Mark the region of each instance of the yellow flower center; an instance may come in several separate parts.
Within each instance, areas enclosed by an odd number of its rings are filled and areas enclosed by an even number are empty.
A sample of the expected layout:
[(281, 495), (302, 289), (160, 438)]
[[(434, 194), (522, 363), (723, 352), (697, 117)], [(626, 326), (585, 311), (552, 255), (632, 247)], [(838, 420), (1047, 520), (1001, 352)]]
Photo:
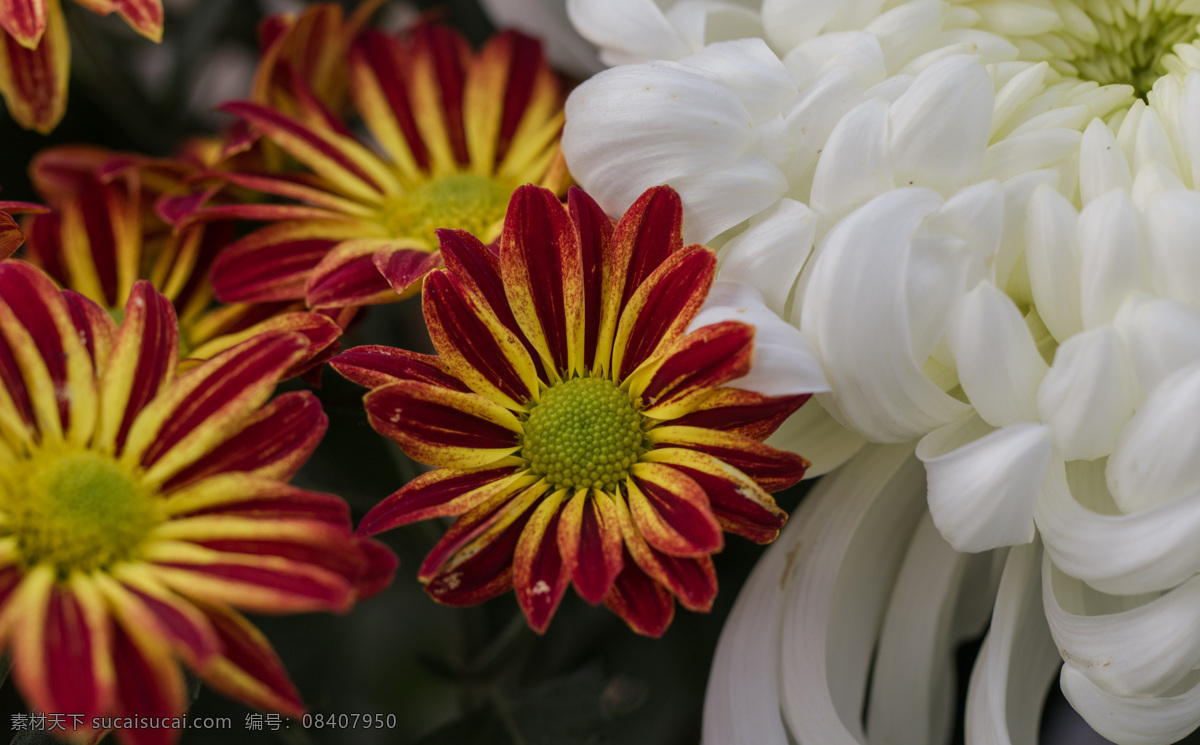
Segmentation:
[(85, 451), (40, 456), (9, 472), (0, 482), (1, 496), (6, 513), (5, 531), (16, 538), (18, 552), (25, 568), (50, 563), (63, 578), (73, 571), (91, 572), (130, 558), (142, 544), (158, 519), (154, 498), (135, 478), (109, 457)]
[(465, 230), (485, 241), (494, 240), (497, 225), (502, 221), (513, 190), (488, 177), (466, 173), (461, 173), (434, 179), (385, 204), (383, 218), (385, 225), (394, 237), (411, 237), (424, 239), (436, 246), (435, 228), (447, 228)]
[(570, 379), (556, 384), (546, 391), (531, 411), (525, 424), (522, 456), (528, 461), (533, 472), (543, 476), (557, 488), (597, 488), (611, 491), (623, 480), (645, 450), (642, 417), (635, 409), (629, 395), (608, 379), (585, 377)]
[[(1193, 0), (1155, 0), (1151, 2), (1132, 2), (1124, 0), (1063, 0), (1054, 4), (1059, 17), (1049, 33), (1033, 35), (1017, 42), (1024, 58), (1039, 60), (1046, 59), (1060, 72), (1102, 84), (1131, 84), (1139, 96), (1145, 95), (1157, 79), (1169, 71), (1164, 61), (1175, 45), (1191, 43), (1199, 37), (1200, 11)], [(999, 16), (985, 16), (984, 25), (1004, 35)], [(1045, 5), (1039, 3), (1031, 14), (1046, 13)]]

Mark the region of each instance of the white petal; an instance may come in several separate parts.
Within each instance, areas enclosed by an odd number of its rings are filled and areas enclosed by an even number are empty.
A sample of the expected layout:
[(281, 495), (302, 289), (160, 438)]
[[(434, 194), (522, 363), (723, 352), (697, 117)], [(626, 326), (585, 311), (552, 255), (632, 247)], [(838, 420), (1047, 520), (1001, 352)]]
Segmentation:
[[(947, 5), (937, 0), (915, 0), (898, 5), (873, 19), (864, 29), (879, 39), (889, 70), (899, 70), (915, 56), (934, 47), (933, 43), (942, 28)], [(991, 108), (989, 104), (988, 113), (989, 120)]]
[(1168, 377), (1181, 368), (1200, 360), (1200, 311), (1176, 301), (1153, 298), (1147, 295), (1137, 294), (1123, 306), (1113, 324), (1129, 348), (1140, 390), (1144, 392), (1153, 391)]
[(707, 171), (675, 177), (668, 182), (679, 194), (684, 205), (682, 234), (685, 244), (698, 243), (705, 244), (724, 231), (758, 214), (770, 211), (787, 190), (787, 184), (783, 175), (771, 161), (758, 155), (748, 155), (732, 164)]
[(764, 304), (760, 293), (750, 285), (729, 281), (716, 281), (698, 314), (689, 326), (688, 331), (710, 324), (731, 320), (755, 326), (752, 366), (749, 374), (729, 382), (728, 386), (774, 396), (829, 391), (829, 385), (814, 348), (798, 329), (784, 321)]
[[(1184, 90), (1182, 96), (1179, 117), (1182, 122), (1195, 122), (1200, 121), (1200, 71), (1190, 71), (1186, 78)], [(1200, 173), (1200, 127), (1181, 127), (1181, 134), (1184, 148), (1190, 163), (1193, 174)]]
[(782, 102), (790, 102), (796, 93), (796, 86), (784, 65), (762, 39), (753, 38), (709, 44), (701, 52), (682, 59), (682, 63), (719, 80), (740, 98), (751, 118), (757, 122), (780, 114)]
[(1031, 99), (1045, 89), (1044, 80), (1049, 69), (1048, 63), (1043, 62), (1027, 66), (1001, 86), (996, 92), (990, 134), (993, 138), (997, 132), (1012, 128), (1006, 126), (1013, 115)]
[[(1022, 173), (1007, 180), (1003, 185), (1003, 228), (1000, 245), (995, 255), (990, 278), (995, 285), (1004, 290), (1019, 304), (1032, 303), (1032, 293), (1029, 287), (1027, 261), (1023, 259), (1027, 248), (1025, 224), (1029, 213), (1029, 202), (1033, 194), (1044, 186), (1055, 189), (1071, 189), (1058, 169), (1043, 169)], [(985, 274), (980, 279), (989, 276)]]
[(956, 362), (960, 383), (979, 415), (990, 424), (997, 427), (1022, 422), (1038, 420), (1037, 391), (1049, 368), (1039, 353), (1029, 328), (1017, 307), (1004, 293), (988, 282), (981, 282), (976, 288), (961, 298), (953, 312), (947, 335), (947, 342)]
[(926, 513), (907, 552), (891, 598), (878, 645), (871, 681), (867, 722), (871, 745), (908, 745), (912, 743), (948, 743), (954, 721), (956, 684), (955, 653), (961, 643), (982, 633), (990, 617), (1000, 574), (992, 569), (999, 552), (973, 555), (956, 552), (945, 542)]
[(1060, 685), (1064, 695), (1079, 714), (1099, 733), (1109, 740), (1125, 745), (1167, 745), (1181, 740), (1200, 725), (1200, 682), (1193, 681), (1193, 685), (1174, 696), (1158, 698), (1126, 698), (1112, 695), (1102, 690), (1069, 664), (1063, 667), (1060, 678)]
[(935, 523), (945, 538), (956, 550), (974, 552), (1005, 546), (1029, 543), (1034, 537), (1033, 515), (1052, 452), (1050, 432), (1043, 425), (1023, 423), (994, 430), (976, 416), (947, 425), (922, 438), (916, 452), (927, 468), (929, 508)]
[(673, 5), (665, 15), (688, 45), (695, 49), (701, 49), (706, 45), (738, 39), (761, 37), (764, 33), (760, 13), (738, 2), (722, 2), (718, 0), (682, 0)]
[(600, 48), (600, 59), (609, 66), (632, 64), (657, 59), (679, 59), (693, 51), (684, 41), (653, 0), (567, 0), (567, 8), (571, 21), (582, 36)]
[(1069, 577), (1054, 567), (1047, 555), (1043, 569), (1043, 602), (1051, 632), (1067, 664), (1079, 670), (1092, 682), (1109, 693), (1120, 696), (1152, 696), (1162, 694), (1181, 680), (1200, 663), (1200, 578), (1195, 578), (1149, 602), (1124, 603), (1113, 612), (1094, 611), (1092, 604), (1121, 599), (1102, 596), (1078, 579)]
[(581, 79), (586, 78), (604, 68), (598, 57), (596, 47), (578, 34), (572, 26), (568, 17), (566, 3), (561, 0), (482, 0), (482, 5), (495, 24), (500, 27), (516, 28), (540, 39), (545, 47), (547, 57), (554, 67)]
[(762, 5), (763, 24), (772, 46), (784, 54), (805, 40), (818, 34), (821, 30), (836, 14), (838, 4), (827, 0), (763, 0)]
[(812, 251), (817, 219), (808, 206), (790, 199), (781, 199), (775, 206), (751, 219), (749, 227), (719, 250), (720, 262), (718, 273), (719, 278), (751, 284), (761, 292), (768, 307), (777, 314), (784, 316), (788, 301), (801, 270)]
[(1115, 136), (1102, 120), (1094, 119), (1085, 130), (1080, 147), (1080, 194), (1083, 204), (1087, 204), (1115, 189), (1130, 191), (1132, 187), (1132, 176), (1129, 165), (1122, 151), (1117, 145)]
[(1177, 190), (1161, 192), (1150, 200), (1146, 216), (1150, 234), (1150, 246), (1151, 269), (1154, 285), (1161, 295), (1190, 304), (1200, 309), (1200, 251), (1196, 251), (1196, 242), (1200, 232), (1200, 194), (1192, 191)]
[(987, 147), (982, 167), (984, 177), (1003, 181), (1025, 172), (1048, 167), (1061, 160), (1078, 152), (1080, 135), (1077, 131), (1060, 128), (1052, 128), (1014, 134)]
[(895, 182), (929, 187), (947, 196), (976, 177), (983, 162), (993, 107), (993, 86), (983, 66), (974, 57), (958, 56), (935, 63), (917, 77), (913, 84), (891, 107), (889, 125)]
[(1111, 452), (1120, 429), (1130, 417), (1138, 400), (1138, 387), (1128, 352), (1123, 341), (1112, 327), (1102, 327), (1071, 337), (1058, 347), (1053, 364), (1043, 380), (1038, 393), (1038, 406), (1041, 420), (1051, 426), (1057, 448), (1066, 460), (1090, 460), (1104, 456)]
[(913, 360), (923, 360), (928, 358), (945, 333), (952, 309), (966, 288), (966, 276), (971, 263), (971, 254), (965, 241), (955, 236), (942, 234), (921, 236), (913, 239), (906, 271), (907, 310)]
[(1143, 252), (1144, 237), (1140, 218), (1129, 195), (1121, 191), (1113, 191), (1089, 203), (1079, 216), (1078, 236), (1081, 258), (1081, 284), (1082, 316), (1085, 328), (1093, 328), (1111, 321), (1120, 305), (1136, 290), (1147, 289)]
[(1169, 589), (1188, 579), (1200, 569), (1200, 557), (1195, 550), (1195, 536), (1200, 533), (1200, 491), (1184, 494), (1161, 506), (1131, 514), (1118, 514), (1105, 485), (1102, 461), (1071, 469), (1071, 481), (1062, 465), (1052, 464), (1043, 487), (1043, 495), (1035, 511), (1035, 522), (1053, 562), (1066, 573), (1084, 580), (1097, 589), (1110, 594), (1133, 594)]
[(1108, 463), (1107, 476), (1109, 488), (1118, 505), (1128, 513), (1161, 505), (1183, 493), (1200, 489), (1200, 420), (1200, 364), (1194, 364), (1180, 370), (1168, 378), (1146, 398), (1120, 434)]
[(886, 101), (874, 98), (859, 105), (842, 117), (825, 142), (814, 173), (810, 201), (812, 208), (819, 214), (826, 229), (847, 214), (876, 196), (895, 188), (887, 130), (888, 105)]
[(873, 648), (902, 559), (924, 510), (924, 485), (920, 463), (911, 457), (911, 445), (885, 447), (869, 446), (842, 469), (823, 480), (805, 500), (805, 508), (816, 503), (806, 515), (798, 515), (799, 533), (792, 552), (792, 575), (787, 582), (781, 646), (781, 704), (788, 729), (797, 742), (827, 745), (851, 745), (864, 741), (861, 720)]
[(855, 455), (867, 443), (862, 437), (841, 425), (823, 408), (818, 400), (811, 399), (781, 425), (766, 441), (768, 445), (800, 454), (812, 464), (805, 472), (805, 479), (814, 478), (833, 470)]
[(1026, 224), (1026, 260), (1033, 295), (1038, 312), (1046, 326), (1060, 343), (1083, 329), (1081, 307), (1080, 284), (1081, 258), (1079, 252), (1076, 227), (1078, 214), (1067, 199), (1050, 187), (1042, 187), (1035, 190), (1028, 207), (1028, 220)]
[(1039, 722), (1046, 692), (1061, 661), (1047, 627), (1041, 606), (1040, 545), (1016, 546), (1009, 551), (994, 609), (991, 627), (977, 658), (969, 684), (965, 727), (966, 741), (972, 745), (1019, 745), (1036, 742)]
[(1178, 180), (1181, 176), (1178, 162), (1166, 131), (1155, 107), (1148, 107), (1140, 121), (1135, 142), (1133, 166), (1135, 172), (1150, 164), (1155, 163), (1168, 167)]
[(989, 267), (996, 259), (1006, 228), (1008, 207), (1012, 200), (1006, 196), (1009, 184), (1002, 186), (994, 181), (985, 181), (959, 190), (945, 202), (939, 210), (927, 219), (924, 229), (928, 235), (943, 233), (959, 237), (966, 243), (971, 255), (971, 260), (967, 270), (965, 288), (972, 287), (987, 276)]
[(823, 404), (838, 420), (872, 440), (896, 442), (908, 440), (965, 415), (969, 407), (944, 392), (928, 379), (912, 356), (907, 307), (906, 267), (912, 237), (923, 218), (940, 208), (941, 200), (933, 193), (922, 189), (901, 189), (881, 196), (847, 216), (825, 237), (805, 294), (800, 327), (817, 348), (835, 393), (820, 396)]

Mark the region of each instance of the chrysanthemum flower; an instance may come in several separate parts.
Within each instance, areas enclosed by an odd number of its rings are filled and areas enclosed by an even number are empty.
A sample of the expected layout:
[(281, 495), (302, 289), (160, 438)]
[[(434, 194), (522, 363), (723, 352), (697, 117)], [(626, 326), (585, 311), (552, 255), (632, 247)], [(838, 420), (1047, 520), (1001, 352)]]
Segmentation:
[[(24, 128), (46, 133), (53, 129), (61, 119), (66, 109), (70, 46), (60, 0), (4, 0), (0, 5), (0, 92), (14, 120)], [(84, 7), (103, 16), (116, 11), (140, 34), (156, 42), (161, 39), (163, 18), (161, 0), (76, 0)]]
[(81, 293), (119, 318), (137, 280), (147, 279), (174, 303), (179, 321), (180, 355), (190, 359), (205, 359), (268, 329), (299, 331), (310, 340), (310, 350), (295, 372), (334, 352), (342, 327), (328, 316), (303, 311), (296, 303), (218, 305), (206, 276), (217, 253), (231, 241), (230, 225), (192, 225), (176, 231), (164, 218), (175, 200), (186, 204), (192, 199), (184, 180), (198, 171), (195, 166), (181, 161), (126, 156), (87, 146), (64, 146), (40, 151), (30, 168), (35, 187), (55, 212), (29, 219), (25, 257), (65, 287)]
[(417, 292), (419, 278), (439, 263), (434, 228), (465, 229), (490, 242), (497, 237), (509, 197), (519, 184), (533, 182), (563, 190), (566, 176), (558, 149), (562, 98), (558, 77), (543, 63), (538, 43), (515, 33), (501, 33), (475, 54), (455, 31), (426, 24), (401, 41), (377, 32), (365, 32), (351, 47), (349, 62), (354, 105), (385, 156), (365, 145), (297, 83), (296, 94), (301, 111), (295, 116), (256, 103), (240, 102), (225, 105), (312, 172), (290, 176), (220, 174), (231, 183), (296, 200), (300, 204), (266, 204), (205, 208), (192, 219), (237, 217), (273, 221), (230, 246), (215, 263), (212, 277), (219, 299), (228, 302), (266, 302), (303, 299), (313, 308), (354, 306), (393, 301), (398, 297), (380, 272), (384, 266), (400, 294)]
[[(103, 716), (178, 717), (187, 705), (180, 661), (215, 689), (260, 708), (296, 714), (302, 704), (266, 639), (237, 612), (284, 613), (319, 610), (345, 611), (356, 597), (385, 585), (394, 563), (387, 551), (352, 535), (346, 505), (336, 497), (289, 487), (285, 482), (309, 456), (323, 433), (326, 419), (310, 392), (289, 393), (266, 403), (280, 375), (306, 353), (307, 341), (295, 332), (271, 332), (239, 345), (177, 378), (177, 331), (172, 304), (144, 281), (135, 284), (119, 327), (102, 308), (74, 292), (57, 290), (49, 278), (28, 265), (10, 259), (0, 265), (0, 644), (11, 652), (16, 684), (34, 710)], [(118, 737), (129, 743), (172, 743), (175, 733), (163, 730), (121, 730)]]
[(44, 213), (50, 211), (46, 207), (32, 203), (8, 201), (0, 201), (0, 260), (5, 259), (24, 243), (25, 235), (11, 215), (31, 212), (36, 213)]
[(359, 531), (372, 534), (424, 518), (459, 516), (421, 566), (419, 577), (436, 600), (457, 605), (477, 603), (513, 588), (531, 627), (544, 631), (569, 583), (590, 603), (603, 602), (639, 633), (658, 636), (671, 621), (675, 597), (686, 609), (708, 610), (718, 589), (710, 555), (722, 549), (724, 529), (763, 543), (774, 539), (786, 517), (768, 494), (802, 478), (805, 459), (760, 444), (808, 395), (769, 396), (724, 385), (749, 373), (756, 329), (738, 321), (722, 321), (686, 332), (708, 294), (716, 263), (710, 249), (681, 244), (679, 198), (663, 187), (646, 192), (615, 227), (586, 194), (572, 189), (567, 210), (552, 192), (530, 186), (517, 189), (506, 216), (498, 253), (463, 231), (438, 231), (447, 267), (426, 277), (423, 300), (426, 321), (439, 356), (433, 357), (382, 347), (363, 347), (340, 354), (331, 364), (344, 376), (373, 388), (364, 400), (372, 426), (418, 460), (438, 467), (387, 498), (366, 516)]

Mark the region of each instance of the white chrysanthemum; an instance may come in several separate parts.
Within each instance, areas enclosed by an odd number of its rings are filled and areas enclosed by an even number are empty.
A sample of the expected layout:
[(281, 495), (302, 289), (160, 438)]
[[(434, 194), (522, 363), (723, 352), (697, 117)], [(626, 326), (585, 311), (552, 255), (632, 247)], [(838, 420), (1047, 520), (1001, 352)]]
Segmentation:
[[(812, 499), (746, 589), (717, 656), (706, 714), (707, 743), (882, 743), (918, 730), (944, 742), (945, 650), (953, 648), (963, 595), (957, 578), (922, 586), (925, 571), (957, 577), (967, 552), (1010, 546), (988, 637), (971, 677), (967, 741), (1003, 744), (1033, 740), (1045, 686), (1063, 658), (1061, 686), (1091, 725), (1118, 743), (1170, 743), (1200, 725), (1200, 596), (1196, 539), (1200, 529), (1200, 293), (1200, 196), (1194, 175), (1200, 163), (1200, 53), (1195, 44), (1200, 3), (1193, 0), (911, 0), (907, 2), (769, 0), (745, 5), (765, 30), (756, 38), (712, 44), (710, 25), (660, 44), (662, 61), (626, 65), (597, 75), (571, 97), (564, 147), (575, 176), (610, 210), (620, 210), (646, 185), (670, 182), (683, 196), (694, 239), (721, 246), (721, 276), (757, 285), (770, 308), (800, 328), (818, 350), (833, 390), (818, 399), (843, 429), (807, 406), (807, 422), (824, 436), (819, 473), (856, 451), (864, 437), (900, 450), (866, 449)], [(653, 43), (621, 49), (615, 29), (673, 13), (674, 4), (632, 0), (602, 4), (571, 2), (572, 19), (608, 63), (646, 59)], [(880, 452), (913, 452), (929, 478), (878, 475)], [(931, 515), (896, 523), (902, 493), (927, 495)], [(877, 648), (865, 729), (861, 723), (872, 650)], [(807, 443), (786, 426), (777, 444), (801, 447)], [(990, 551), (969, 561), (998, 563), (1004, 554)]]

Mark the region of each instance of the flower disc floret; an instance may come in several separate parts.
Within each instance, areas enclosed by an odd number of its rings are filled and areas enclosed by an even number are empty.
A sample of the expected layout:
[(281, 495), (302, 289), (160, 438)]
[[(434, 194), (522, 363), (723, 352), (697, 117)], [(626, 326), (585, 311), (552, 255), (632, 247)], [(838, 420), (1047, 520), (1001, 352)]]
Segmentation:
[(629, 470), (644, 451), (642, 419), (627, 393), (606, 379), (585, 377), (567, 380), (550, 388), (533, 408), (525, 425), (523, 455), (529, 462), (533, 472), (543, 476), (557, 488), (598, 488), (611, 491), (628, 476)]
[(3, 499), (9, 503), (10, 524), (7, 529), (15, 539), (22, 563), (26, 568), (49, 563), (62, 578), (74, 571), (92, 572), (131, 558), (158, 521), (152, 496), (138, 482), (136, 478), (107, 456), (87, 451), (42, 457), (32, 461), (3, 486)]
[(504, 186), (492, 178), (469, 173), (460, 173), (439, 178), (420, 185), (408, 193), (386, 203), (384, 222), (395, 237), (420, 236), (432, 244), (436, 243), (435, 229), (449, 225), (476, 234), (488, 234), (503, 217), (512, 188)]

